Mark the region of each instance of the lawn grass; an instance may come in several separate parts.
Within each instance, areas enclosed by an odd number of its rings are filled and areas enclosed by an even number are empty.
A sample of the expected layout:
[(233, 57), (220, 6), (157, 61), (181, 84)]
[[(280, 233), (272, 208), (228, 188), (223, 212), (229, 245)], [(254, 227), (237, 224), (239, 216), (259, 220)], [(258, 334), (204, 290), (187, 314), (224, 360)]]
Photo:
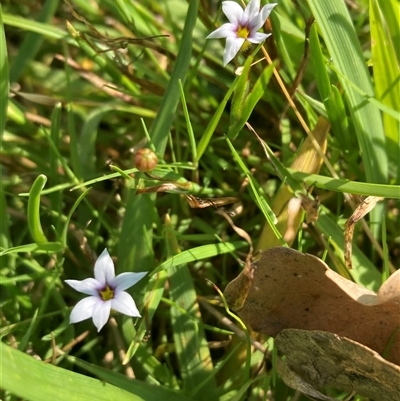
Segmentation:
[[(399, 99), (400, 53), (400, 8), (396, 0), (279, 1), (264, 29), (272, 34), (259, 49), (255, 45), (224, 67), (222, 59), (225, 40), (205, 40), (206, 36), (226, 21), (218, 1), (78, 0), (6, 1), (0, 7), (0, 130), (1, 136), (0, 251), (2, 400), (227, 400), (307, 400), (306, 396), (286, 385), (277, 371), (277, 352), (272, 339), (251, 333), (236, 315), (224, 308), (220, 296), (227, 284), (241, 272), (249, 252), (284, 245), (322, 257), (331, 268), (359, 284), (375, 291), (399, 267), (400, 215), (400, 108)], [(116, 272), (150, 272), (131, 291), (142, 318), (115, 315), (98, 334), (91, 319), (72, 325), (68, 323), (71, 309), (83, 296), (65, 285), (64, 280), (92, 278), (94, 261), (106, 247), (114, 260)], [(353, 270), (347, 271), (344, 264), (344, 223), (361, 200), (360, 195), (385, 197), (355, 230), (353, 249)], [(320, 199), (320, 217), (315, 223), (306, 224), (301, 208), (291, 217), (290, 200), (301, 196)], [(240, 197), (240, 212), (233, 217), (235, 227), (215, 210), (215, 203), (226, 197)], [(139, 171), (134, 159), (138, 148), (150, 148), (158, 158), (157, 168), (149, 172)], [(210, 207), (191, 208), (184, 194), (196, 196)], [(324, 394), (344, 401), (350, 394), (336, 389), (323, 389)]]

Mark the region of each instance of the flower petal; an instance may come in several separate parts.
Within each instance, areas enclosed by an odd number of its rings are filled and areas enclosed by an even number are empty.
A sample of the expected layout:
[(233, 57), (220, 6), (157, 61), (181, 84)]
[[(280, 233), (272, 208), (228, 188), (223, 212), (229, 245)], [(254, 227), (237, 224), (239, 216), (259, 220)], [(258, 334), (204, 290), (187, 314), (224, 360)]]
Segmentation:
[(278, 3), (271, 3), (273, 4), (268, 4), (263, 7), (260, 13), (250, 20), (249, 27), (252, 31), (257, 31), (262, 27), (269, 16), (272, 10), (277, 4)]
[(260, 14), (260, 0), (251, 0), (246, 7), (243, 14), (243, 24), (247, 24), (255, 17)]
[(93, 316), (93, 309), (95, 305), (99, 302), (102, 302), (99, 298), (92, 296), (85, 298), (78, 302), (72, 310), (70, 316), (70, 323), (76, 323), (87, 319)]
[(139, 317), (141, 316), (132, 297), (127, 292), (123, 291), (121, 291), (116, 295), (112, 301), (112, 309), (113, 309), (123, 314), (134, 317)]
[(237, 26), (238, 23), (242, 21), (243, 17), (243, 10), (239, 4), (235, 2), (231, 1), (224, 1), (222, 4), (222, 10), (224, 14), (225, 14), (229, 21)]
[(144, 277), (147, 273), (148, 272), (142, 272), (136, 273), (129, 272), (125, 273), (120, 274), (112, 280), (111, 285), (114, 290), (115, 293), (117, 293), (131, 287)]
[(114, 264), (108, 252), (107, 247), (101, 254), (96, 261), (94, 268), (94, 275), (97, 280), (104, 286), (108, 283), (110, 283), (115, 276)]
[(240, 49), (243, 44), (245, 40), (244, 38), (227, 38), (226, 40), (226, 44), (223, 58), (224, 66), (225, 66), (233, 59)]
[(267, 38), (272, 35), (271, 33), (269, 34), (259, 33), (257, 32), (252, 35), (252, 36), (247, 38), (248, 41), (252, 43), (260, 43), (264, 41)]
[(260, 13), (261, 14), (261, 18), (265, 21), (269, 16), (273, 8), (279, 4), (277, 3), (270, 3), (272, 4), (268, 4), (263, 7)]
[(236, 37), (237, 35), (236, 30), (237, 32), (237, 26), (233, 24), (229, 23), (226, 23), (211, 33), (205, 38), (208, 39), (216, 39), (230, 37)]
[(88, 278), (81, 281), (77, 280), (65, 280), (65, 282), (77, 291), (85, 294), (94, 296), (98, 295), (98, 290), (101, 289), (102, 285), (100, 282), (93, 278)]
[(100, 331), (107, 322), (110, 315), (111, 306), (113, 300), (108, 300), (110, 301), (105, 301), (99, 302), (94, 305), (92, 317), (94, 325), (97, 327), (98, 332)]

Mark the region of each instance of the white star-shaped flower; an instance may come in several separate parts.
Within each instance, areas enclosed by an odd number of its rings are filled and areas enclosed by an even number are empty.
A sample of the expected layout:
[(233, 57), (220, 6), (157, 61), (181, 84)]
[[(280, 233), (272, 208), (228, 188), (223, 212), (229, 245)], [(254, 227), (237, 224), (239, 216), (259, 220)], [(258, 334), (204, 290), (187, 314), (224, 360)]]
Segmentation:
[(222, 4), (222, 9), (229, 21), (208, 35), (206, 39), (213, 39), (226, 38), (226, 45), (223, 58), (224, 66), (230, 62), (240, 50), (246, 50), (250, 45), (250, 43), (260, 43), (271, 35), (257, 32), (263, 25), (269, 16), (272, 10), (278, 3), (269, 4), (265, 5), (260, 12), (260, 0), (250, 0), (246, 8), (243, 10), (238, 3), (231, 1), (224, 1)]
[(106, 248), (101, 254), (95, 263), (94, 270), (94, 278), (88, 278), (81, 281), (77, 280), (65, 280), (66, 283), (79, 292), (89, 295), (89, 297), (82, 299), (73, 309), (70, 316), (70, 323), (76, 323), (87, 319), (91, 317), (99, 332), (109, 319), (111, 309), (126, 315), (134, 317), (140, 317), (140, 314), (132, 297), (128, 293), (124, 291), (135, 284), (145, 276), (148, 272), (132, 273), (133, 272), (122, 273), (115, 277), (115, 273), (114, 264)]

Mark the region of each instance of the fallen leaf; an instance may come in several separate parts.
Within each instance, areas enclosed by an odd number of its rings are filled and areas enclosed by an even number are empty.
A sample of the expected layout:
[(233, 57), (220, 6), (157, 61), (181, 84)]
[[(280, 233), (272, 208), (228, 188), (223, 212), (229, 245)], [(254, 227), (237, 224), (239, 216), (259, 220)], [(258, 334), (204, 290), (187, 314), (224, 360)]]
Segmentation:
[(307, 395), (323, 401), (338, 401), (338, 400), (327, 396), (318, 391), (313, 385), (309, 383), (300, 376), (289, 367), (287, 362), (283, 359), (279, 359), (277, 366), (278, 366), (277, 370), (279, 375), (286, 385)]
[(202, 198), (187, 194), (184, 194), (185, 197), (188, 203), (191, 208), (206, 208), (212, 206), (216, 207), (217, 208), (221, 206), (227, 205), (232, 203), (236, 203), (240, 201), (240, 199), (235, 197), (208, 198)]
[(346, 266), (350, 269), (352, 268), (352, 244), (354, 228), (356, 223), (360, 220), (374, 208), (378, 202), (383, 200), (383, 197), (369, 196), (360, 203), (354, 211), (350, 218), (346, 221), (345, 226), (345, 233), (344, 256)]
[(301, 200), (301, 205), (306, 214), (305, 219), (307, 224), (313, 223), (318, 220), (319, 214), (320, 201), (318, 197), (314, 199), (312, 199), (308, 196), (306, 196), (302, 194), (300, 194)]
[(136, 189), (136, 193), (139, 194), (152, 193), (157, 192), (170, 192), (168, 191), (175, 192), (175, 191), (179, 192), (180, 190), (179, 186), (173, 183), (165, 183), (157, 185), (148, 187), (139, 187)]
[(350, 392), (354, 391), (358, 394), (366, 396), (376, 401), (393, 401), (399, 399), (400, 389), (400, 367), (387, 361), (375, 352), (359, 343), (337, 335), (326, 332), (288, 329), (281, 332), (275, 339), (275, 343), (279, 351), (286, 355), (286, 359), (279, 362), (278, 370), (286, 384), (308, 395), (324, 400), (324, 396), (320, 397), (321, 392), (313, 393), (314, 388), (331, 387)]
[(283, 247), (275, 247), (262, 253), (260, 259), (253, 264), (255, 274), (249, 290), (249, 278), (242, 273), (226, 287), (224, 294), (229, 305), (234, 305), (237, 298), (243, 292), (242, 288), (246, 288), (247, 296), (238, 314), (254, 331), (275, 337), (284, 329), (321, 330), (337, 334), (359, 342), (382, 355), (390, 341), (391, 349), (386, 358), (390, 361), (400, 365), (400, 334), (397, 330), (400, 325), (400, 270), (392, 275), (382, 286), (378, 294), (364, 288), (344, 278), (332, 270), (321, 260), (314, 256)]

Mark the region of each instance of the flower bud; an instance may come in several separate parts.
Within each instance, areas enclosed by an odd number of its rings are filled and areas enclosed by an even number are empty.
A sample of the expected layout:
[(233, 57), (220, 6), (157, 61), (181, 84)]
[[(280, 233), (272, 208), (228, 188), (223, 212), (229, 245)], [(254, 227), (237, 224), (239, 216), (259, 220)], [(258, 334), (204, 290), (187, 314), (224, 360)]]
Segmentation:
[(147, 148), (142, 148), (137, 151), (134, 156), (134, 162), (135, 166), (139, 171), (144, 172), (148, 172), (152, 170), (156, 167), (158, 163), (158, 159), (157, 156), (151, 149)]

